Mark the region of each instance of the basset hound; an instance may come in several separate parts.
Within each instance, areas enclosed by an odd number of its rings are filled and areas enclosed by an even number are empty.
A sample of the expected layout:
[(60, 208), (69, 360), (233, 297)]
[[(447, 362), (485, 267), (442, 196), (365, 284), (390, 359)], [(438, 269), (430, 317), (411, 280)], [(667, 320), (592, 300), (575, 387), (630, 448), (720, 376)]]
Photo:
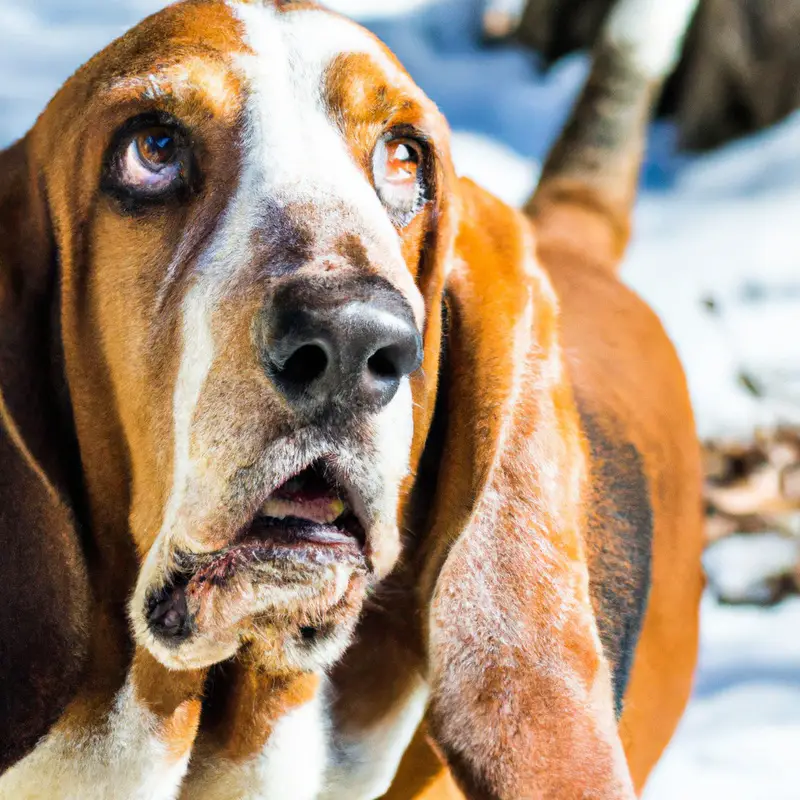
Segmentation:
[(650, 110), (694, 10), (694, 0), (622, 0), (606, 27), (589, 81), (525, 211), (514, 210), (453, 171), (446, 122), (389, 51), (366, 30), (312, 3), (270, 0), (184, 0), (145, 20), (76, 72), (23, 139), (0, 156), (0, 799), (323, 799), (634, 798), (670, 738), (689, 695), (697, 648), (701, 541), (700, 460), (686, 384), (675, 353), (654, 313), (618, 280)]

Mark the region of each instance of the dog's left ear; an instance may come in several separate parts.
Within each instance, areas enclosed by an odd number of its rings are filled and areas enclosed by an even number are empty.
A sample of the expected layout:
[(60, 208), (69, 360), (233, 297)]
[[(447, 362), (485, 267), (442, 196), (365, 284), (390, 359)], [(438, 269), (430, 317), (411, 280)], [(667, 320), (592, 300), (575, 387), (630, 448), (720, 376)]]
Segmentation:
[(447, 284), (449, 319), (446, 362), (441, 380), (447, 408), (436, 487), (419, 586), (426, 609), (430, 701), (426, 719), (435, 744), (467, 798), (578, 797), (633, 798), (614, 717), (610, 676), (595, 626), (588, 588), (588, 574), (580, 556), (582, 544), (581, 489), (583, 454), (579, 421), (559, 352), (557, 302), (543, 271), (536, 264), (532, 229), (521, 215), (464, 181), (460, 184), (463, 214), (457, 240), (457, 256)]
[(74, 487), (80, 485), (80, 472), (65, 389), (60, 348), (57, 262), (43, 180), (30, 154), (29, 137), (0, 154), (0, 544), (0, 773), (26, 753), (58, 717), (75, 690), (83, 664), (87, 636), (84, 625), (88, 603), (88, 584), (82, 551), (74, 520)]

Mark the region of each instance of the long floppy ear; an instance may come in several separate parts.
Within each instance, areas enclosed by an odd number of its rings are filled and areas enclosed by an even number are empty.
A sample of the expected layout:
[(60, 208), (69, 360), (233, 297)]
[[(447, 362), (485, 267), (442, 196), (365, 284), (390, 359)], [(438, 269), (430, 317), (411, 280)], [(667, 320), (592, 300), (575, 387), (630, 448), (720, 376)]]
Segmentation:
[(88, 583), (72, 507), (66, 498), (75, 493), (70, 488), (79, 482), (79, 470), (75, 468), (75, 443), (64, 410), (65, 391), (59, 344), (57, 263), (41, 178), (30, 159), (27, 139), (0, 153), (0, 773), (25, 754), (55, 721), (74, 692), (83, 663), (86, 638), (84, 623), (88, 601)]
[(525, 218), (466, 182), (462, 184), (465, 214), (458, 240), (459, 259), (448, 280), (450, 323), (445, 380), (449, 397), (446, 435), (421, 590), (427, 603), (430, 700), (427, 719), (432, 736), (467, 798), (577, 797), (633, 798), (633, 792), (615, 722), (610, 674), (600, 643), (589, 596), (588, 571), (582, 549), (582, 490), (584, 451), (577, 414), (559, 351), (557, 305), (551, 286), (536, 263), (533, 235)]

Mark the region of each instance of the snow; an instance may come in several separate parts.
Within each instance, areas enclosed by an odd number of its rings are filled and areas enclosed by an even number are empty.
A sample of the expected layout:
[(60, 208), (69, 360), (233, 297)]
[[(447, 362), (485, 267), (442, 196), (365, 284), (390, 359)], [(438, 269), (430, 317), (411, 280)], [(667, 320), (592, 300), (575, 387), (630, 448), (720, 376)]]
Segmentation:
[(770, 531), (759, 533), (738, 534), (726, 537), (707, 548), (703, 560), (709, 590), (714, 597), (732, 603), (766, 604), (781, 593), (800, 563), (800, 540)]
[(797, 800), (800, 783), (800, 761), (797, 757), (797, 745), (800, 740), (800, 636), (796, 635), (800, 624), (800, 600), (795, 599), (770, 610), (722, 607), (707, 598), (703, 610), (703, 641), (694, 698), (677, 734), (650, 781), (644, 800)]
[[(624, 277), (658, 310), (685, 363), (700, 428), (704, 434), (748, 434), (755, 426), (800, 419), (800, 114), (771, 131), (734, 144), (709, 157), (677, 157), (672, 150), (673, 131), (662, 125), (653, 128), (636, 219), (635, 237), (625, 264)], [(787, 800), (797, 798), (800, 784), (800, 634), (800, 599), (769, 610), (721, 607), (707, 597), (703, 610), (703, 642), (696, 691), (682, 725), (648, 788), (645, 800)], [(521, 203), (535, 182), (539, 164), (562, 124), (587, 68), (581, 56), (566, 59), (545, 76), (539, 75), (535, 57), (515, 47), (480, 48), (476, 40), (482, 14), (478, 0), (332, 0), (337, 9), (361, 16), (398, 54), (418, 82), (442, 108), (455, 130), (454, 149), (459, 169), (512, 203)], [(59, 84), (82, 62), (138, 19), (162, 6), (162, 0), (0, 0), (0, 147), (25, 132)], [(742, 370), (766, 395), (758, 398), (743, 387)], [(708, 312), (707, 301), (713, 300), (717, 313)]]

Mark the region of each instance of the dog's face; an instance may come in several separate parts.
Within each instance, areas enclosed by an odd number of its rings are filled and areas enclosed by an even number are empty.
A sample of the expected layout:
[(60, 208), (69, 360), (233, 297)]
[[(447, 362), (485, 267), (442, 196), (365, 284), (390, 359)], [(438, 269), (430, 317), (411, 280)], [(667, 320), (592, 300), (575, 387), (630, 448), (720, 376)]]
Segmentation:
[(401, 548), (398, 517), (430, 415), (440, 339), (440, 308), (444, 266), (452, 241), (451, 213), (443, 201), (452, 178), (444, 123), (435, 108), (381, 44), (359, 26), (309, 4), (197, 0), (173, 6), (146, 21), (82, 68), (52, 103), (34, 134), (51, 159), (46, 178), (62, 272), (62, 321), (66, 366), (97, 536), (110, 536), (114, 515), (106, 507), (125, 506), (125, 535), (132, 534), (142, 563), (129, 611), (136, 639), (169, 667), (201, 667), (231, 656), (243, 642), (256, 643), (274, 670), (321, 667), (336, 659), (347, 642), (369, 586), (393, 568)]

